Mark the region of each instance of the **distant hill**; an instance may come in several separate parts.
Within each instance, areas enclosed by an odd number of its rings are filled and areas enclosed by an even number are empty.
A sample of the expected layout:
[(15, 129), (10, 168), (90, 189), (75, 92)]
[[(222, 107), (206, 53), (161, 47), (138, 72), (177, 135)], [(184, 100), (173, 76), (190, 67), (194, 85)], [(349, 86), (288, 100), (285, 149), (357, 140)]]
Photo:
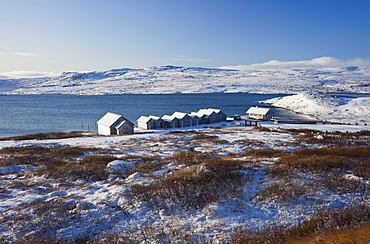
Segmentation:
[(323, 68), (306, 68), (259, 70), (214, 69), (197, 67), (181, 67), (167, 65), (169, 66), (157, 66), (140, 69), (131, 69), (127, 68), (104, 71), (80, 72), (65, 72), (56, 77), (0, 80), (0, 85), (16, 85), (20, 88), (10, 91), (1, 91), (7, 94), (74, 94), (87, 95), (110, 94), (143, 94), (166, 93), (195, 93), (244, 92), (267, 93), (297, 93), (303, 91), (313, 90), (323, 92), (334, 92), (338, 91), (351, 92), (370, 92), (370, 67), (366, 66), (359, 67)]

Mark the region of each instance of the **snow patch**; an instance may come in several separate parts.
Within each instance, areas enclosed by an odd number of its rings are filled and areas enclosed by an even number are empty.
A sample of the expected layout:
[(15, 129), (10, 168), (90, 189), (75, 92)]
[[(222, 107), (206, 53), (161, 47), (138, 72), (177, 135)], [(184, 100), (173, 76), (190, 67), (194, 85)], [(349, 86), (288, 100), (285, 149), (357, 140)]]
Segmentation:
[(130, 169), (134, 168), (135, 166), (131, 163), (127, 162), (123, 160), (116, 160), (107, 164), (106, 171), (111, 174), (126, 175)]

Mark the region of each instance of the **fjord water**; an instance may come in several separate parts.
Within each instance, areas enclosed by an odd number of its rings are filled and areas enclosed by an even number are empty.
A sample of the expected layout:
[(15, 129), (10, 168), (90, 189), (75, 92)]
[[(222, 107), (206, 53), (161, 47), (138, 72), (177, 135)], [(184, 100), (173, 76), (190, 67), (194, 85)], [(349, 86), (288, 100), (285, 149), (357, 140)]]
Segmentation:
[[(97, 131), (96, 122), (107, 112), (119, 113), (134, 123), (142, 115), (146, 116), (151, 115), (161, 116), (166, 114), (170, 115), (176, 111), (189, 113), (204, 108), (221, 108), (229, 117), (235, 114), (244, 115), (248, 107), (258, 105), (268, 107), (268, 105), (261, 105), (256, 102), (284, 95), (280, 94), (258, 94), (236, 93), (214, 93), (210, 94), (170, 94), (136, 95), (132, 94), (116, 95), (102, 95), (90, 96), (68, 95), (6, 95), (0, 96), (0, 137), (4, 137), (29, 134), (81, 130), (86, 130)], [(295, 116), (291, 112), (280, 109), (275, 109), (275, 115), (285, 115)]]

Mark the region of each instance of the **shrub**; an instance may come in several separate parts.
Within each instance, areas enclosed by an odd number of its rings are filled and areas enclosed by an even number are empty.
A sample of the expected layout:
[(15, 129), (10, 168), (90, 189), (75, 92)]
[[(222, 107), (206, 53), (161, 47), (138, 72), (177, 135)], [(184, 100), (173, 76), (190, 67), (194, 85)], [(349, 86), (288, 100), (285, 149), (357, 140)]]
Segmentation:
[(69, 138), (80, 137), (93, 136), (97, 135), (96, 133), (89, 131), (91, 132), (77, 131), (72, 131), (70, 132), (63, 132), (43, 133), (39, 133), (35, 134), (25, 135), (10, 137), (0, 138), (0, 141), (11, 140), (29, 140), (38, 139), (42, 140), (45, 139), (58, 139)]
[[(7, 227), (11, 229), (14, 234), (12, 243), (58, 243), (57, 234), (60, 226), (65, 224), (65, 219), (69, 216), (69, 211), (73, 207), (71, 204), (67, 203), (60, 199), (53, 199), (45, 201), (39, 199), (28, 203), (14, 209), (15, 213), (7, 218), (0, 219), (0, 223), (3, 228)], [(8, 243), (8, 241), (2, 240), (0, 236), (0, 241), (4, 243)], [(28, 233), (28, 235), (23, 235), (23, 233)]]
[(268, 127), (258, 126), (254, 126), (253, 129), (258, 131), (259, 132), (271, 132), (271, 129), (267, 128)]
[(148, 185), (134, 185), (131, 189), (131, 198), (134, 200), (140, 200), (146, 202), (150, 207), (165, 209), (176, 209), (178, 206), (186, 209), (199, 209), (210, 203), (223, 199), (238, 197), (243, 195), (242, 185), (243, 181), (242, 179), (243, 175), (236, 170), (241, 168), (241, 162), (227, 161), (223, 162), (217, 158), (216, 161), (208, 160), (201, 166), (195, 165), (185, 168), (166, 176), (162, 181)]
[(330, 172), (334, 170), (344, 171), (347, 170), (352, 170), (358, 167), (363, 167), (370, 168), (370, 146), (359, 146), (361, 147), (337, 148), (304, 149), (302, 149), (295, 151), (290, 155), (280, 157), (279, 162), (269, 168), (269, 172), (277, 174), (287, 172), (292, 172), (295, 170), (307, 171), (320, 173), (325, 172)]
[(167, 177), (163, 180), (161, 182), (148, 185), (136, 185), (132, 187), (131, 192), (134, 198), (142, 200), (148, 203), (151, 207), (164, 209), (175, 208), (177, 206), (189, 209), (193, 208), (197, 209), (202, 207), (206, 204), (214, 201), (218, 198), (208, 190), (209, 182), (213, 181), (210, 173), (197, 173), (195, 166), (191, 169), (182, 170), (173, 175)]
[(139, 163), (132, 169), (131, 169), (129, 173), (131, 174), (137, 172), (144, 174), (152, 173), (153, 172), (159, 170), (163, 167), (164, 163), (161, 162), (157, 160), (146, 161), (141, 163)]
[[(369, 232), (365, 232), (364, 236), (357, 236), (354, 234), (359, 232), (362, 234), (364, 230), (369, 230), (370, 212), (370, 207), (363, 205), (357, 205), (344, 208), (333, 209), (325, 211), (319, 211), (316, 215), (309, 219), (299, 222), (296, 226), (289, 228), (282, 226), (269, 227), (265, 229), (256, 231), (244, 230), (241, 227), (234, 229), (230, 236), (232, 240), (232, 243), (248, 243), (252, 244), (267, 243), (281, 244), (286, 243), (362, 243), (367, 243), (368, 239), (370, 236)], [(355, 237), (348, 242), (325, 242), (325, 240), (330, 240), (331, 236), (339, 231), (343, 233), (343, 229)]]
[(355, 175), (366, 179), (370, 179), (370, 167), (361, 166), (357, 166), (352, 169), (352, 171)]
[(226, 160), (215, 158), (213, 159), (208, 159), (203, 162), (206, 167), (210, 170), (214, 172), (217, 172), (218, 175), (221, 176), (226, 173), (229, 173), (237, 170), (241, 170), (243, 167), (244, 163), (243, 161), (233, 160)]
[(284, 132), (287, 132), (293, 134), (302, 134), (306, 136), (308, 136), (313, 135), (313, 134), (318, 132), (317, 130), (305, 129), (296, 129), (290, 128), (292, 129), (283, 129)]
[(85, 156), (79, 163), (71, 162), (65, 163), (57, 166), (56, 171), (53, 176), (57, 178), (64, 178), (72, 180), (80, 179), (91, 180), (91, 181), (104, 180), (108, 175), (105, 169), (108, 163), (117, 159), (116, 157), (109, 155), (93, 155), (91, 156)]
[(50, 149), (46, 147), (38, 146), (31, 146), (27, 147), (15, 147), (5, 148), (1, 150), (0, 149), (0, 154), (17, 155), (38, 155), (43, 154), (47, 152), (49, 152)]
[(287, 154), (285, 151), (271, 148), (256, 149), (250, 148), (252, 149), (246, 149), (248, 150), (244, 151), (244, 155), (248, 156), (259, 157), (265, 157), (270, 158), (275, 157), (279, 157)]
[(9, 165), (9, 162), (13, 165), (20, 164), (31, 164), (37, 166), (42, 166), (32, 170), (37, 174), (47, 174), (56, 179), (75, 180), (79, 178), (89, 180), (103, 180), (106, 176), (105, 168), (108, 162), (115, 160), (116, 157), (109, 155), (90, 155), (83, 157), (79, 162), (78, 160), (80, 157), (99, 150), (95, 148), (71, 147), (50, 147), (32, 146), (30, 147), (7, 148), (0, 151), (0, 154), (6, 155), (12, 159), (8, 162), (3, 160), (1, 162), (2, 165)]
[(331, 173), (319, 181), (318, 183), (331, 190), (340, 194), (352, 193), (356, 193), (365, 194), (366, 192), (366, 186), (358, 179), (349, 178), (344, 176), (337, 173)]
[(214, 135), (210, 135), (203, 133), (198, 133), (192, 137), (191, 140), (214, 140), (219, 138), (218, 136)]
[(195, 152), (191, 151), (183, 151), (176, 153), (172, 156), (167, 158), (168, 160), (177, 162), (179, 164), (184, 164), (187, 166), (189, 166), (199, 164), (203, 162), (205, 160), (210, 158), (210, 156), (208, 154)]
[(369, 145), (370, 141), (370, 136), (369, 138), (370, 131), (348, 132), (340, 132), (336, 131), (332, 132), (325, 132), (325, 133), (317, 131), (312, 131), (308, 130), (304, 132), (303, 130), (289, 129), (291, 130), (284, 130), (293, 134), (297, 134), (300, 132), (296, 140), (295, 144), (313, 144), (318, 143), (327, 145), (331, 145), (337, 147), (359, 146), (360, 145)]
[(52, 156), (65, 158), (78, 157), (82, 156), (86, 153), (89, 152), (93, 152), (99, 150), (97, 149), (90, 148), (74, 147), (67, 147), (69, 146), (65, 147), (52, 148), (50, 151), (53, 155)]
[(306, 191), (306, 187), (302, 186), (298, 186), (294, 184), (292, 184), (286, 183), (288, 184), (280, 183), (277, 183), (270, 185), (260, 190), (253, 196), (251, 200), (258, 201), (262, 201), (274, 199), (279, 199), (284, 202), (286, 202), (290, 200), (294, 200), (298, 197), (303, 195)]

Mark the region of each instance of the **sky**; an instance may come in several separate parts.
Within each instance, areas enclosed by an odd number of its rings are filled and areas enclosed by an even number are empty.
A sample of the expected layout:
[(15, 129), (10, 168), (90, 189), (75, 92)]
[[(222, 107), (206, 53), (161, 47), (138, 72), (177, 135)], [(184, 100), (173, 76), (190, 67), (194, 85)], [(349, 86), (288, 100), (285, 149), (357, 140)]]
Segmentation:
[(347, 63), (353, 59), (370, 65), (370, 0), (364, 0), (225, 0), (42, 0), (0, 0), (0, 76), (56, 74), (66, 71), (101, 71), (116, 68), (142, 68), (160, 65), (195, 66), (200, 67), (236, 67), (240, 65), (267, 64), (272, 62), (287, 63), (317, 60), (318, 58), (327, 57)]

